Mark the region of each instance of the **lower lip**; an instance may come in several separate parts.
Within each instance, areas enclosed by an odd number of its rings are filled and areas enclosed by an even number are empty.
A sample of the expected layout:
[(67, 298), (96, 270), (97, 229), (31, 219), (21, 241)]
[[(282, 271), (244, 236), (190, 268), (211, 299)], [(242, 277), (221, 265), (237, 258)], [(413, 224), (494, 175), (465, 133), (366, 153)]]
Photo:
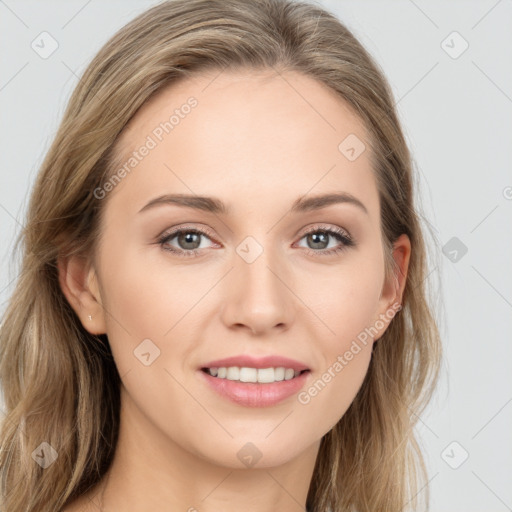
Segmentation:
[(247, 383), (214, 377), (200, 369), (199, 372), (210, 386), (218, 393), (224, 397), (239, 405), (250, 407), (265, 407), (274, 405), (297, 393), (304, 385), (306, 380), (311, 372), (307, 371), (289, 380), (285, 380), (272, 383)]

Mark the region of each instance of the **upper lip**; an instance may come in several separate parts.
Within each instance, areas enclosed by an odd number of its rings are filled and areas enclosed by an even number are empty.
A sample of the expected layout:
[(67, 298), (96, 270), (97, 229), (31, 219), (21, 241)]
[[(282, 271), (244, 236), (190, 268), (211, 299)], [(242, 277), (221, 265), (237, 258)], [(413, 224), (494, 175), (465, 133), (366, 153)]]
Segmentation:
[(215, 360), (202, 365), (201, 368), (239, 367), (247, 367), (260, 369), (282, 367), (300, 371), (309, 369), (308, 366), (298, 361), (282, 356), (272, 355), (261, 357), (255, 357), (248, 355), (238, 355), (231, 357)]

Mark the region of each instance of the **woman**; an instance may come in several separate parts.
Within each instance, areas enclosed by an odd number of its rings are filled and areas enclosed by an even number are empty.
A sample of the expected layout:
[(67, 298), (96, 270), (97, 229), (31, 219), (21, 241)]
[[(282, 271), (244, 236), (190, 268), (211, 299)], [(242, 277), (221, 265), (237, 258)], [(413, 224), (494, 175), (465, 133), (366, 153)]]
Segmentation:
[(439, 332), (425, 291), (426, 249), (414, 195), (411, 158), (394, 108), (391, 90), (378, 66), (345, 26), (332, 15), (314, 4), (284, 0), (173, 0), (152, 7), (120, 30), (97, 54), (72, 95), (59, 130), (36, 179), (24, 230), (22, 271), (2, 323), (0, 372), (6, 411), (1, 433), (2, 511), (219, 510), (397, 511), (418, 508), (417, 493), (427, 475), (412, 428), (432, 393), (438, 371), (440, 352)]

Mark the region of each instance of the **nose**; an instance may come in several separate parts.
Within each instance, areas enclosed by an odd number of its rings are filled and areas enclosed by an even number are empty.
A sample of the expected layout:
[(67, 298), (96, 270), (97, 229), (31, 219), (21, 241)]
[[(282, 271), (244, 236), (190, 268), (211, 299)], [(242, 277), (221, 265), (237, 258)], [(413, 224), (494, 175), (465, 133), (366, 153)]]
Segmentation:
[(251, 264), (236, 253), (233, 269), (224, 283), (225, 288), (224, 301), (221, 317), (225, 325), (230, 329), (247, 330), (256, 335), (270, 335), (277, 329), (286, 330), (290, 327), (295, 315), (294, 299), (289, 274), (278, 261), (276, 257), (271, 257), (270, 251), (264, 250)]

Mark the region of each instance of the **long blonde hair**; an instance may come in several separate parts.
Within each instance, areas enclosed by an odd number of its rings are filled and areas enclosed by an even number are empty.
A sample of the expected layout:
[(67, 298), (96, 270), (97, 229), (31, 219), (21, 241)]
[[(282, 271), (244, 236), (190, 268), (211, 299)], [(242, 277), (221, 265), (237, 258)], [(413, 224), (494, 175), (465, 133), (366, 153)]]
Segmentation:
[[(101, 480), (112, 460), (119, 430), (120, 380), (106, 336), (89, 334), (61, 292), (58, 279), (57, 260), (72, 254), (93, 256), (99, 234), (99, 217), (107, 201), (98, 201), (93, 193), (116, 171), (116, 141), (127, 123), (152, 95), (178, 80), (206, 70), (267, 69), (297, 71), (324, 83), (350, 105), (364, 122), (371, 137), (373, 165), (381, 206), (381, 227), (386, 248), (386, 273), (392, 272), (391, 245), (403, 232), (409, 236), (412, 248), (401, 313), (396, 315), (383, 336), (376, 342), (366, 378), (348, 411), (322, 439), (307, 499), (307, 509), (316, 512), (396, 512), (416, 503), (414, 498), (426, 476), (426, 469), (413, 427), (431, 397), (438, 376), (441, 350), (439, 332), (427, 287), (427, 248), (416, 203), (412, 161), (395, 109), (392, 93), (382, 71), (355, 37), (333, 14), (312, 3), (289, 0), (169, 0), (154, 6), (127, 24), (105, 44), (89, 65), (71, 97), (60, 126), (34, 183), (24, 227), (15, 245), (22, 246), (21, 271), (5, 313), (0, 335), (0, 376), (6, 412), (0, 435), (1, 509), (5, 512), (55, 512)], [(36, 462), (37, 453), (49, 449), (47, 442), (58, 456), (46, 469)]]

